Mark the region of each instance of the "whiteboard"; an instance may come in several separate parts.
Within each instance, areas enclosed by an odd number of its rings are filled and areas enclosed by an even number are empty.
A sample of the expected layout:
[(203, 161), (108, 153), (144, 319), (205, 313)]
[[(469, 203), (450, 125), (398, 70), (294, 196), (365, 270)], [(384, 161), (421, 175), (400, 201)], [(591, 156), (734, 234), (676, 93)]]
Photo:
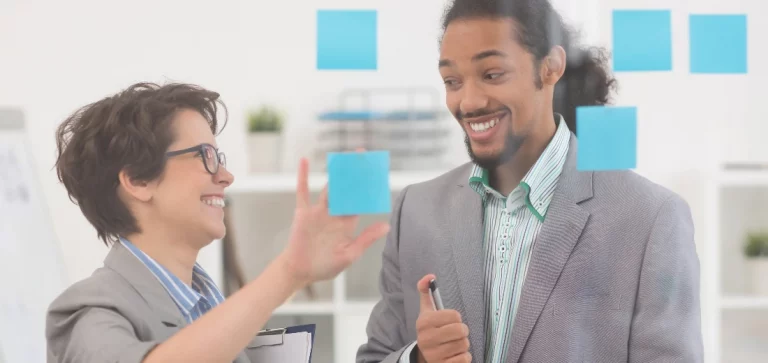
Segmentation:
[(45, 316), (48, 305), (66, 286), (67, 281), (62, 258), (35, 168), (24, 125), (24, 115), (19, 109), (0, 109), (0, 274), (3, 282), (0, 288), (0, 362), (37, 362), (44, 363), (46, 359)]

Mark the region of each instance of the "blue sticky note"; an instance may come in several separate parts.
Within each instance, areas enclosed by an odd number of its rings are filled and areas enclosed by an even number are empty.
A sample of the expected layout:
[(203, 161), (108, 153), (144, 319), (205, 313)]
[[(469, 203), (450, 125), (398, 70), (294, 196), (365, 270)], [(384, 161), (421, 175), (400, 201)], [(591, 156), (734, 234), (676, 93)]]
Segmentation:
[(329, 177), (328, 186), (328, 195), (329, 213), (335, 216), (346, 215), (379, 214), (389, 213), (391, 209), (391, 194), (389, 180), (390, 157), (388, 151), (369, 151), (367, 152), (333, 152), (327, 154), (327, 168)]
[(373, 10), (317, 10), (317, 69), (322, 70), (377, 70), (377, 12)]
[(689, 21), (690, 47), (690, 73), (742, 74), (747, 72), (747, 15), (690, 15)]
[(578, 139), (577, 162), (577, 170), (620, 170), (636, 168), (637, 128), (637, 111), (636, 107), (583, 106), (576, 109), (576, 126)]
[(667, 10), (614, 10), (612, 17), (613, 71), (670, 71), (672, 67), (671, 11)]

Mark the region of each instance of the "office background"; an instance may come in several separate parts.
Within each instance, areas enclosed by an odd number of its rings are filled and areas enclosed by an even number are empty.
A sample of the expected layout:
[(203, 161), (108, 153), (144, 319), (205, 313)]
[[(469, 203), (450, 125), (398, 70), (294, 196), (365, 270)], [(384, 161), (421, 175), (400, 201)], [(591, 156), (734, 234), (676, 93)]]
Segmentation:
[[(427, 130), (448, 130), (433, 141), (445, 150), (439, 157), (429, 156), (411, 164), (406, 161), (389, 175), (393, 196), (405, 185), (426, 180), (468, 160), (461, 132), (443, 106), (443, 89), (437, 69), (439, 23), (446, 1), (375, 0), (217, 1), (154, 1), (110, 2), (87, 0), (56, 1), (4, 0), (0, 2), (0, 107), (19, 107), (25, 112), (27, 137), (35, 166), (67, 284), (86, 277), (101, 264), (108, 250), (98, 241), (93, 230), (57, 182), (54, 171), (54, 128), (72, 111), (138, 81), (189, 82), (220, 92), (229, 109), (229, 123), (218, 139), (236, 179), (229, 193), (232, 229), (230, 234), (246, 279), (253, 278), (280, 249), (290, 222), (296, 165), (300, 156), (312, 156), (312, 187), (316, 192), (324, 183), (323, 151), (342, 140), (331, 112), (339, 110), (345, 100), (344, 109), (421, 110), (431, 111)], [(615, 74), (620, 86), (613, 105), (636, 109), (636, 171), (677, 192), (687, 200), (694, 214), (697, 248), (702, 264), (702, 315), (707, 362), (762, 362), (768, 359), (768, 296), (759, 294), (759, 279), (768, 279), (743, 252), (748, 236), (768, 229), (768, 170), (729, 168), (726, 164), (768, 164), (767, 121), (761, 110), (762, 85), (768, 78), (768, 47), (760, 38), (768, 32), (768, 6), (762, 0), (553, 0), (556, 7), (573, 26), (581, 29), (583, 43), (634, 53)], [(312, 292), (301, 292), (278, 311), (270, 324), (278, 325), (317, 321), (316, 363), (353, 362), (356, 347), (363, 342), (368, 313), (377, 298), (380, 241), (354, 267), (334, 281), (315, 285)], [(338, 30), (322, 28), (323, 11), (364, 10), (350, 25), (370, 30), (371, 18), (375, 23), (372, 40), (363, 30), (355, 41), (374, 41), (375, 63), (364, 56), (341, 70), (319, 60), (319, 33)], [(248, 128), (252, 110), (267, 105), (284, 113), (284, 126), (274, 149), (254, 148)], [(694, 58), (696, 47), (719, 35), (730, 44), (745, 43), (746, 68), (740, 69), (739, 59), (726, 59), (714, 65)], [(657, 41), (647, 41), (648, 29), (630, 27), (638, 18), (623, 10), (654, 10), (650, 23), (669, 28), (669, 57), (643, 59), (643, 55), (659, 56), (666, 35), (656, 27), (651, 32)], [(223, 284), (225, 267), (221, 241), (216, 241), (200, 256), (200, 262)], [(703, 14), (735, 14), (746, 21), (746, 36), (738, 38), (740, 21), (710, 24), (694, 17)], [(616, 35), (630, 37), (616, 47), (613, 42)], [(254, 168), (255, 158), (270, 159)], [(387, 219), (386, 214), (362, 220)]]

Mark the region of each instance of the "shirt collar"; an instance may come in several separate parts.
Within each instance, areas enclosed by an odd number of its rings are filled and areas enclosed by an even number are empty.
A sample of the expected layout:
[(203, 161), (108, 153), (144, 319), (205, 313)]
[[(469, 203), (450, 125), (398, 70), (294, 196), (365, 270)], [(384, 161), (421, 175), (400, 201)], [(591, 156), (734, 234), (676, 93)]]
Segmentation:
[[(519, 184), (514, 193), (521, 189), (525, 196), (525, 204), (538, 219), (543, 222), (567, 155), (569, 146), (570, 131), (561, 114), (555, 114), (558, 126), (553, 138), (538, 159)], [(501, 194), (489, 185), (489, 172), (475, 164), (469, 178), (469, 185), (485, 199), (488, 195), (504, 198)]]
[(169, 294), (179, 308), (188, 317), (204, 295), (210, 302), (214, 306), (220, 303), (224, 300), (223, 296), (210, 277), (201, 266), (196, 262), (193, 268), (192, 286), (186, 284), (179, 278), (170, 271), (142, 251), (125, 238), (120, 237), (120, 242), (138, 259), (150, 270)]

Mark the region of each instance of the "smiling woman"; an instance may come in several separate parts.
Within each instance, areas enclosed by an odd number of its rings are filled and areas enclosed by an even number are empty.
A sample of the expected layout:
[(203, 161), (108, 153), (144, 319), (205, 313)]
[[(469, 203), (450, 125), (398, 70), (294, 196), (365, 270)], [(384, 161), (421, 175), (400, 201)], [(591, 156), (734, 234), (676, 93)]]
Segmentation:
[(90, 277), (69, 287), (50, 306), (47, 319), (48, 362), (218, 362), (259, 363), (248, 347), (274, 310), (296, 291), (315, 281), (331, 279), (356, 260), (376, 240), (384, 236), (390, 228), (385, 222), (370, 226), (355, 238), (356, 219), (329, 216), (325, 190), (316, 205), (309, 202), (308, 163), (303, 158), (299, 166), (295, 217), (285, 249), (257, 278), (226, 299), (196, 259), (201, 248), (226, 235), (224, 190), (234, 182), (234, 176), (227, 170), (225, 154), (218, 149), (215, 136), (219, 130), (218, 109), (224, 107), (217, 93), (192, 85), (139, 83), (117, 94), (86, 106), (76, 112), (59, 127), (57, 135), (58, 155), (57, 172), (69, 195), (94, 227), (99, 238), (111, 248), (104, 265)]

